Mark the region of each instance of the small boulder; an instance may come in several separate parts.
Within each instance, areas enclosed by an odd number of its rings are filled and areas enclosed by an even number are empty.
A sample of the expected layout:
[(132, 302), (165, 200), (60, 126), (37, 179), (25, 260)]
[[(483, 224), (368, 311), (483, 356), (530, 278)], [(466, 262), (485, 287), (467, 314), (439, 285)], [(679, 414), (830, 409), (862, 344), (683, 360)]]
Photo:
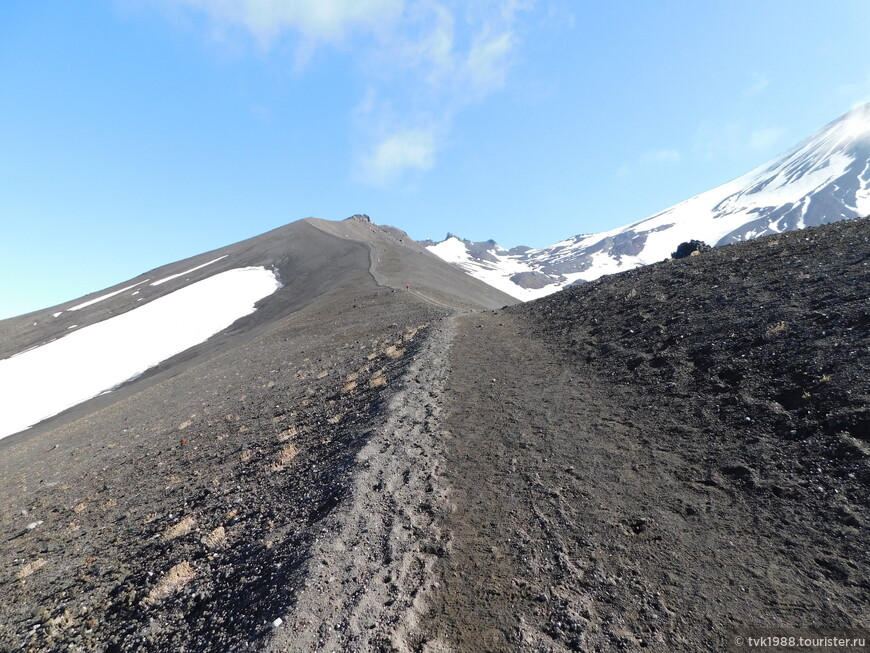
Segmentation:
[(676, 251), (671, 254), (671, 257), (675, 259), (680, 259), (695, 255), (708, 251), (712, 248), (702, 241), (696, 240), (690, 240), (679, 245)]

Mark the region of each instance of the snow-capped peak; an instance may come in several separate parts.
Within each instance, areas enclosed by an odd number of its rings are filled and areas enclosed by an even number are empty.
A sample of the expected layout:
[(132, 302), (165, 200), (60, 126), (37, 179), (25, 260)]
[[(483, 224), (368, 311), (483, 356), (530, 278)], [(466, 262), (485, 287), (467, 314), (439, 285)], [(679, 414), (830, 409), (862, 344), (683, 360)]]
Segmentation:
[(545, 248), (508, 250), (498, 247), (481, 248), (485, 243), (473, 243), (453, 237), (429, 247), (433, 252), (479, 278), (520, 299), (530, 299), (554, 292), (571, 283), (591, 280), (604, 275), (667, 259), (682, 241), (701, 240), (712, 245), (722, 245), (780, 232), (870, 215), (870, 107), (869, 103), (854, 108), (777, 158), (734, 180), (684, 201), (639, 222), (598, 234), (575, 236)]
[(530, 251), (525, 246), (508, 250), (500, 246), (494, 240), (479, 242), (464, 240), (448, 232), (446, 239), (441, 242), (429, 245), (428, 249), (444, 260), (453, 264), (479, 279), (504, 292), (520, 300), (529, 300), (544, 296), (552, 291), (546, 287), (552, 282), (549, 277), (535, 270), (528, 264), (521, 260), (521, 252)]

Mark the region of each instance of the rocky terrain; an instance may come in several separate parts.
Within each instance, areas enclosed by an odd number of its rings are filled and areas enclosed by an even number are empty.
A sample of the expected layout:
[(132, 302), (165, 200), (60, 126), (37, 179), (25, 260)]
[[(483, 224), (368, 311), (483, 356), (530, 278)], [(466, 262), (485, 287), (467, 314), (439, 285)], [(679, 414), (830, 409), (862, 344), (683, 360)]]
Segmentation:
[[(121, 388), (0, 442), (0, 562), (0, 650), (41, 651), (701, 651), (724, 650), (728, 631), (742, 626), (863, 628), (870, 610), (868, 539), (870, 464), (870, 220), (861, 219), (754, 240), (608, 277), (523, 305), (459, 272), (398, 232), (359, 218), (339, 223), (307, 220), (227, 249), (227, 265), (275, 265), (286, 286), (232, 328)], [(0, 322), (2, 352), (46, 339), (43, 315)], [(104, 314), (130, 308), (105, 303)]]
[(588, 651), (633, 650), (724, 651), (727, 632), (745, 626), (866, 627), (870, 594), (867, 541), (870, 470), (870, 223), (865, 219), (740, 244), (606, 278), (528, 304), (485, 315), (461, 318), (446, 392), (445, 477), (453, 491), (443, 519), (452, 538), (450, 554), (436, 567), (442, 587), (432, 597), (427, 631), (457, 650)]

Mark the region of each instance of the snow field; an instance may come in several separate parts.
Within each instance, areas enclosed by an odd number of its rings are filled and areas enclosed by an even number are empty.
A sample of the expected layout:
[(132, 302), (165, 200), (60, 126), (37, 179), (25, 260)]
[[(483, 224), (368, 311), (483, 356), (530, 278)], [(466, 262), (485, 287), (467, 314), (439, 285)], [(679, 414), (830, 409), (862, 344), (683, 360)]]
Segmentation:
[(276, 291), (281, 286), (274, 273), (260, 266), (229, 270), (192, 284), (123, 314), (80, 329), (56, 340), (0, 361), (0, 438), (22, 431), (43, 420), (115, 387), (178, 353), (202, 342), (255, 310), (255, 303)]

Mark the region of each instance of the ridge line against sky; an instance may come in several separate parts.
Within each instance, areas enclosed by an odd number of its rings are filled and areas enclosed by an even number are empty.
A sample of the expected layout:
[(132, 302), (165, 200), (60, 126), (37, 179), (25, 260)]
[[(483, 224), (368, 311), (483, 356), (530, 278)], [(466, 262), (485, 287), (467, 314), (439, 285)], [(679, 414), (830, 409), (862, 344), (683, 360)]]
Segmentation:
[(870, 67), (860, 47), (870, 26), (870, 5), (863, 1), (841, 0), (822, 5), (808, 0), (586, 3), (537, 0), (105, 0), (74, 6), (10, 3), (0, 9), (0, 80), (12, 101), (0, 105), (1, 318), (81, 297), (166, 263), (226, 245), (309, 215), (336, 220), (361, 211), (416, 238), (441, 238), (448, 230), (475, 241), (493, 238), (503, 245), (545, 246), (579, 233), (603, 231), (636, 221), (752, 170), (870, 96)]

